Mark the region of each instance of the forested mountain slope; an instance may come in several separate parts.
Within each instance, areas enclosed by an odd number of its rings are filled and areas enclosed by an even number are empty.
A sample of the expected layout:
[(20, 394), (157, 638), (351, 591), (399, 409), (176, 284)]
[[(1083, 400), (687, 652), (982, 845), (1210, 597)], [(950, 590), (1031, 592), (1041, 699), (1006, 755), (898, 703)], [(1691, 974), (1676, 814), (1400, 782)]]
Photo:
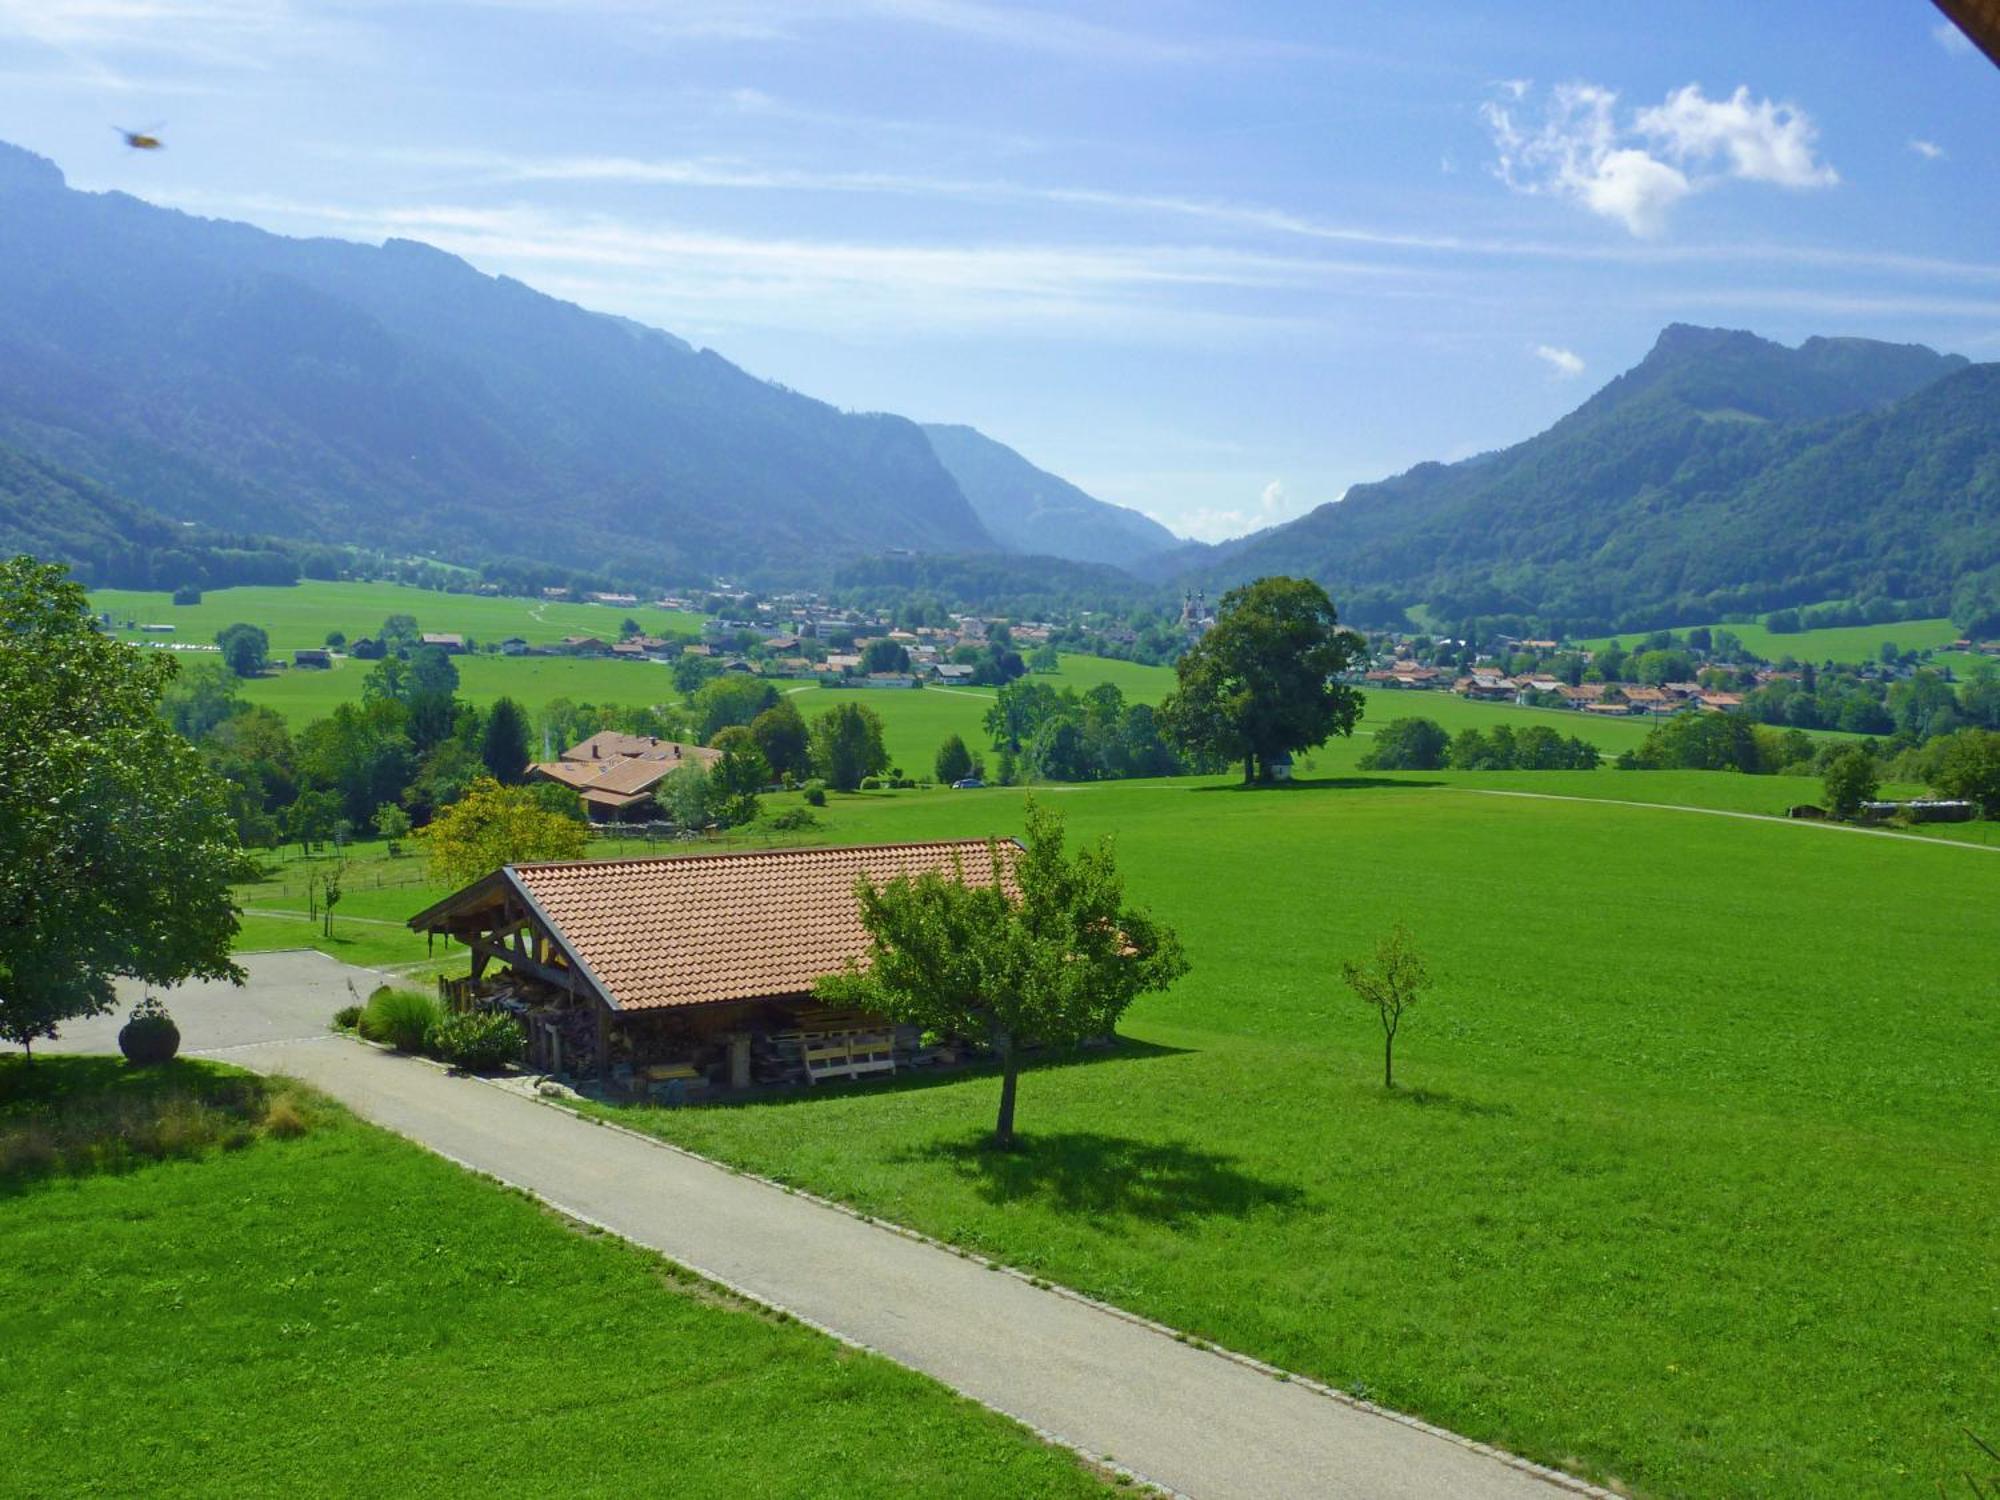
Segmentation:
[(1647, 358), (1545, 432), (1511, 448), (1450, 465), (1427, 463), (1253, 537), (1172, 559), (1183, 579), (1214, 586), (1274, 572), (1310, 573), (1343, 594), (1378, 593), (1429, 606), (1443, 620), (1517, 613), (1576, 628), (1624, 629), (1832, 598), (1940, 599), (1962, 573), (2000, 560), (2000, 369), (1921, 348), (1854, 339), (1811, 339), (1795, 350), (1740, 332), (1670, 326)]
[(156, 208), (121, 194), (76, 193), (43, 158), (0, 144), (0, 441), (171, 520), (457, 555), (539, 557), (586, 567), (620, 556), (682, 571), (801, 576), (889, 547), (969, 553), (996, 546), (919, 428), (899, 416), (850, 414), (759, 379), (671, 336), (565, 303), (421, 245), (302, 241)]

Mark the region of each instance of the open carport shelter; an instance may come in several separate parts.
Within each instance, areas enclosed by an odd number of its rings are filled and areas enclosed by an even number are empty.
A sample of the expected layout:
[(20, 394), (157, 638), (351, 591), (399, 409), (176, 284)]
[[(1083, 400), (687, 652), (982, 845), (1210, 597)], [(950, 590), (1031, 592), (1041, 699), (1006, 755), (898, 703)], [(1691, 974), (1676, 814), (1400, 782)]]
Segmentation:
[(1019, 845), (1010, 841), (953, 841), (518, 865), (497, 870), (409, 919), (411, 929), (464, 943), (472, 955), (468, 975), (439, 982), (448, 1004), (509, 1010), (523, 1021), (531, 1063), (545, 1071), (596, 1077), (615, 1088), (682, 1100), (716, 1089), (815, 1082), (952, 1059), (955, 1050), (873, 1014), (820, 1007), (811, 996), (816, 980), (867, 954), (856, 887), (932, 871), (1011, 889)]

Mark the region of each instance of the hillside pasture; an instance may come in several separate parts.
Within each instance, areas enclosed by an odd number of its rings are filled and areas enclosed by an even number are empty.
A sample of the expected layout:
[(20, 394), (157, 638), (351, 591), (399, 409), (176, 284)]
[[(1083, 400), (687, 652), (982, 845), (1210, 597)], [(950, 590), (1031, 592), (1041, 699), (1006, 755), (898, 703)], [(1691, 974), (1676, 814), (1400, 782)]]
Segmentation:
[[(1254, 792), (1211, 780), (1048, 789), (1078, 834), (1114, 833), (1131, 894), (1181, 930), (1194, 970), (1171, 994), (1142, 1000), (1123, 1024), (1124, 1050), (1030, 1072), (1021, 1085), (1022, 1152), (984, 1150), (998, 1085), (982, 1074), (826, 1090), (744, 1106), (613, 1112), (621, 1121), (985, 1252), (1166, 1322), (1523, 1453), (1659, 1496), (1924, 1492), (1967, 1460), (1961, 1429), (2000, 1409), (1992, 1291), (2000, 1232), (2000, 986), (1989, 953), (2000, 856), (1937, 842), (1598, 802), (1490, 796), (1421, 778), (1356, 777)], [(1011, 834), (1021, 827), (1020, 792), (836, 797), (822, 837), (859, 842)], [(1338, 967), (1399, 920), (1409, 923), (1439, 982), (1398, 1045), (1399, 1090), (1382, 1089), (1380, 1029), (1338, 981)], [(1649, 773), (1513, 775), (1516, 787), (1581, 783), (1636, 792)]]
[[(516, 634), (531, 644), (550, 644), (572, 634), (592, 634), (613, 641), (628, 616), (654, 635), (698, 635), (702, 616), (647, 608), (549, 602), (517, 597), (449, 593), (387, 582), (311, 581), (291, 587), (249, 586), (206, 591), (198, 604), (175, 607), (168, 592), (98, 589), (91, 592), (91, 608), (111, 615), (121, 639), (209, 644), (220, 629), (241, 621), (264, 628), (275, 653), (323, 645), (329, 631), (340, 630), (351, 640), (377, 634), (388, 615), (410, 614), (424, 631), (463, 634), (481, 641), (497, 641)], [(173, 633), (165, 636), (121, 628), (125, 621), (174, 625)]]
[[(1861, 664), (1878, 661), (1882, 644), (1892, 641), (1900, 651), (1938, 650), (1959, 639), (1962, 633), (1948, 618), (1929, 617), (1876, 625), (1834, 627), (1784, 634), (1772, 633), (1761, 623), (1710, 624), (1707, 629), (1733, 632), (1754, 655), (1774, 661), (1790, 656), (1802, 662)], [(1647, 635), (1646, 631), (1580, 642), (1586, 649), (1600, 649), (1614, 639), (1630, 650)], [(1673, 632), (1683, 636), (1695, 626), (1675, 626)]]

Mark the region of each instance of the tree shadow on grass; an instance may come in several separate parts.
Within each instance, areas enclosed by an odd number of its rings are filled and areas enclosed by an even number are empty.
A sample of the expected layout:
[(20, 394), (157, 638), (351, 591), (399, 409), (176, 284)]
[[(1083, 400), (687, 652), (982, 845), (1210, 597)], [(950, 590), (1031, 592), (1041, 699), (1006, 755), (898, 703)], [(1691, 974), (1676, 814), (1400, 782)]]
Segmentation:
[(973, 1136), (937, 1142), (897, 1156), (896, 1161), (944, 1163), (973, 1187), (985, 1201), (998, 1205), (1031, 1202), (1067, 1214), (1087, 1215), (1114, 1230), (1119, 1219), (1181, 1229), (1208, 1216), (1242, 1217), (1260, 1209), (1294, 1210), (1305, 1196), (1296, 1185), (1265, 1180), (1238, 1168), (1234, 1158), (1179, 1142), (1149, 1142), (1095, 1132), (1037, 1132), (1020, 1134), (1012, 1150), (996, 1149), (985, 1131)]
[[(816, 1085), (773, 1085), (756, 1087), (739, 1093), (725, 1092), (691, 1107), (707, 1110), (723, 1110), (806, 1105), (815, 1099), (830, 1099), (864, 1094), (875, 1096), (917, 1092), (996, 1077), (1000, 1069), (996, 1060), (984, 1059), (960, 1064), (901, 1070), (892, 1075), (821, 1083)], [(1022, 1058), (1022, 1075), (1052, 1069), (1083, 1066), (1105, 1062), (1142, 1060), (1186, 1055), (1191, 1049), (1121, 1037), (1108, 1045), (1065, 1048), (1030, 1054)]]
[(1448, 784), (1438, 780), (1373, 776), (1343, 776), (1319, 778), (1293, 778), (1289, 780), (1254, 784), (1238, 782), (1208, 784), (1190, 789), (1198, 793), (1268, 793), (1281, 794), (1297, 792), (1432, 788)]

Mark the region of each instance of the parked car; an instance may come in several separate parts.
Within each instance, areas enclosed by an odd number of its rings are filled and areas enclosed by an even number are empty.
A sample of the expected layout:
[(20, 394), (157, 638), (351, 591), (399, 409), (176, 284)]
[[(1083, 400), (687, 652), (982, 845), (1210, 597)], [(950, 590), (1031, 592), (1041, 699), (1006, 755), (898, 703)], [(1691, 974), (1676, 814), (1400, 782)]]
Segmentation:
[(976, 789), (982, 789), (985, 785), (983, 781), (976, 777), (967, 777), (956, 781), (951, 784), (953, 790)]

